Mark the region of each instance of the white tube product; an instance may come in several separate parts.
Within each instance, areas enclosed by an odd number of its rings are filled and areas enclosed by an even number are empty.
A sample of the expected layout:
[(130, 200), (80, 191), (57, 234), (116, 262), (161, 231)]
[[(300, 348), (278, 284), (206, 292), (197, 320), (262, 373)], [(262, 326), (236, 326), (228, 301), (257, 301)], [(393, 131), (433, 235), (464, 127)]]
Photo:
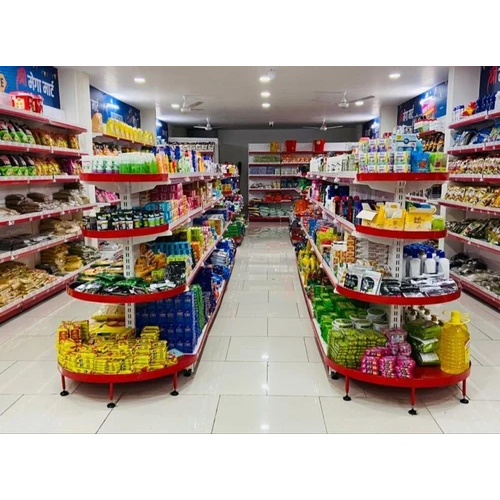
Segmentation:
[(404, 262), (403, 267), (403, 278), (405, 278), (409, 277), (410, 271), (410, 266), (411, 254), (404, 254), (403, 261)]
[(450, 265), (449, 260), (445, 257), (445, 253), (446, 252), (442, 251), (440, 253), (440, 257), (438, 261), (438, 273), (443, 273), (445, 279), (449, 279), (450, 273)]
[(425, 273), (424, 272), (424, 265), (426, 258), (426, 253), (422, 250), (421, 250), (418, 255), (419, 258), (421, 262), (421, 274)]
[(411, 260), (409, 261), (410, 265), (410, 272), (409, 277), (411, 278), (415, 277), (420, 276), (421, 272), (421, 261), (418, 255), (415, 250), (412, 256)]

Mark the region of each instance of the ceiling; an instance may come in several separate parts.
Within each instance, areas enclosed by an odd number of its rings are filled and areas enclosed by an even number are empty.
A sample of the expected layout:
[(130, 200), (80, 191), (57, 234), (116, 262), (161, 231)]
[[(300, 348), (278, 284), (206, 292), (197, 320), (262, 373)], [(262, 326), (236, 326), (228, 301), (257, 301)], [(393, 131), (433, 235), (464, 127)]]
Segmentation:
[[(364, 123), (379, 114), (380, 107), (386, 105), (397, 105), (448, 79), (448, 67), (274, 67), (276, 78), (265, 85), (258, 78), (269, 71), (269, 67), (104, 67), (72, 67), (89, 73), (92, 85), (140, 109), (157, 108), (157, 117), (170, 123), (188, 126), (203, 123), (208, 116), (213, 126), (234, 127), (254, 127), (267, 126), (269, 121), (275, 121), (275, 127), (295, 125), (319, 125), (324, 118), (328, 124)], [(325, 95), (316, 93), (320, 91), (347, 91), (347, 99), (352, 100), (373, 94), (375, 98), (358, 107), (353, 104), (346, 110), (334, 105), (310, 101), (316, 99), (340, 102), (342, 94)], [(172, 103), (182, 104), (182, 95), (189, 95), (188, 102), (203, 100), (202, 111), (196, 111), (186, 114), (171, 108)], [(270, 98), (264, 99), (259, 95), (264, 89), (272, 93)], [(143, 85), (134, 82), (135, 76), (147, 79)], [(390, 73), (401, 73), (401, 78), (394, 80), (389, 78)], [(261, 105), (265, 99), (272, 105), (269, 109), (263, 109)]]

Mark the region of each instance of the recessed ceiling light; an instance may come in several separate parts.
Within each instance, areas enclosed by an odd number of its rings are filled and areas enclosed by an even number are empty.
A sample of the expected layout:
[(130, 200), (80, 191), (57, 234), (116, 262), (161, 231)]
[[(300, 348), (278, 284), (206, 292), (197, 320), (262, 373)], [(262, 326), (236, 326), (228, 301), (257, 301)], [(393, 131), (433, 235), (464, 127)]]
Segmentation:
[(269, 98), (271, 96), (270, 92), (266, 91), (265, 91), (260, 94), (261, 96), (261, 97), (265, 98)]
[(138, 83), (139, 84), (144, 84), (146, 81), (146, 79), (142, 77), (136, 77), (135, 79), (134, 77), (134, 82)]
[(262, 102), (262, 107), (264, 108), (268, 108), (270, 107), (270, 103), (264, 102), (263, 104)]
[(362, 106), (364, 103), (364, 101), (356, 101), (355, 104), (357, 106)]
[(180, 105), (175, 103), (171, 104), (171, 107), (174, 109), (179, 109), (180, 107)]
[(401, 75), (398, 73), (393, 73), (389, 75), (389, 78), (393, 79), (397, 79), (400, 78)]
[(271, 79), (268, 75), (264, 75), (259, 78), (260, 82), (264, 83), (268, 83)]

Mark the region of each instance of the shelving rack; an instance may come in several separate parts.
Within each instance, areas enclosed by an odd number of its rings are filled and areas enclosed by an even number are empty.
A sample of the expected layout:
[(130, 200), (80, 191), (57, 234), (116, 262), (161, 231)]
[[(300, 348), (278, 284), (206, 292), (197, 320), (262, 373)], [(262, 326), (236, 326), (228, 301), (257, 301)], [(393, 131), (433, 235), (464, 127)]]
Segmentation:
[[(350, 369), (336, 363), (328, 357), (325, 343), (321, 337), (319, 325), (315, 319), (311, 303), (307, 295), (303, 281), (301, 280), (302, 287), (316, 339), (324, 363), (327, 367), (332, 378), (337, 379), (339, 373), (345, 377), (345, 401), (350, 401), (349, 389), (350, 379), (386, 386), (406, 388), (410, 389), (411, 414), (415, 415), (416, 389), (422, 388), (451, 386), (461, 382), (463, 395), (461, 402), (466, 403), (466, 380), (470, 373), (470, 369), (459, 375), (449, 375), (434, 367), (417, 367), (413, 379), (395, 379), (363, 373), (359, 370)], [(404, 306), (413, 305), (435, 305), (457, 300), (460, 296), (460, 290), (443, 296), (422, 297), (418, 298), (394, 297), (370, 294), (351, 290), (341, 285), (336, 278), (333, 271), (306, 230), (302, 227), (312, 249), (316, 256), (325, 275), (334, 287), (337, 293), (359, 301), (389, 306), (388, 318), (390, 327), (400, 327), (402, 323)], [(363, 237), (389, 246), (389, 264), (395, 278), (401, 281), (403, 265), (403, 247), (406, 239), (429, 239), (429, 231), (417, 234), (409, 232), (371, 229), (347, 221), (324, 207), (320, 202), (307, 197), (322, 212), (323, 216), (341, 225), (343, 229), (357, 237)], [(349, 182), (367, 184), (375, 189), (383, 190), (394, 193), (394, 200), (403, 205), (405, 204), (407, 193), (415, 191), (415, 185), (433, 184), (447, 181), (447, 174), (429, 174), (427, 179), (424, 174), (364, 174), (348, 173)], [(314, 173), (313, 177), (323, 182), (337, 182), (338, 177)], [(447, 234), (443, 231), (431, 237), (442, 238)]]
[[(453, 253), (464, 251), (475, 256), (480, 256), (482, 260), (487, 261), (488, 267), (496, 271), (500, 270), (500, 247), (483, 240), (466, 237), (452, 232), (448, 232), (446, 243), (448, 249)], [(483, 219), (500, 216), (500, 207), (479, 206), (464, 202), (441, 199), (437, 203), (446, 210), (446, 218), (448, 222), (458, 221), (470, 218)], [(460, 147), (448, 147), (448, 162), (467, 156), (482, 157), (500, 153), (500, 141)], [(500, 111), (493, 111), (476, 114), (450, 123), (449, 128), (451, 135), (465, 128), (480, 128), (486, 125), (491, 125), (496, 119), (500, 118)], [(456, 173), (452, 172), (449, 176), (450, 183), (459, 184), (467, 183), (478, 187), (493, 186), (500, 186), (500, 175), (481, 173)], [(500, 309), (500, 296), (486, 289), (482, 288), (465, 277), (453, 273), (454, 278), (461, 284), (464, 290), (489, 304), (496, 309)]]
[[(313, 150), (312, 143), (297, 143), (295, 152), (286, 151), (283, 144), (279, 151), (271, 151), (269, 143), (256, 143), (248, 145), (248, 188), (250, 206), (269, 205), (279, 205), (281, 215), (264, 217), (250, 214), (249, 220), (256, 222), (283, 222), (289, 220), (289, 211), (297, 197), (289, 196), (284, 199), (280, 196), (270, 199), (265, 199), (256, 195), (265, 192), (280, 194), (301, 193), (297, 189), (285, 186), (281, 188), (281, 181), (286, 181), (290, 179), (303, 177), (299, 167), (308, 164), (312, 157), (344, 152), (352, 148), (351, 143), (326, 143), (323, 152), (317, 152)], [(276, 161), (261, 162), (257, 161), (259, 156), (268, 156)], [(305, 161), (289, 161), (295, 158), (301, 158)]]
[[(91, 203), (83, 206), (65, 206), (59, 209), (28, 213), (0, 218), (0, 237), (11, 237), (27, 233), (38, 234), (38, 221), (54, 217), (69, 217), (75, 215), (79, 218), (82, 213), (93, 209), (96, 205)], [(35, 191), (51, 194), (54, 188), (60, 188), (60, 184), (76, 182), (80, 179), (77, 175), (58, 174), (60, 175), (30, 176), (0, 176), (0, 204), (4, 205), (5, 196), (12, 193), (21, 192), (25, 194)], [(52, 132), (72, 134), (81, 134), (87, 131), (85, 127), (46, 115), (20, 109), (1, 104), (0, 109), (0, 118), (27, 125), (31, 128), (39, 128)], [(56, 279), (53, 283), (34, 291), (30, 294), (0, 307), (0, 323), (65, 289), (66, 284), (73, 281), (78, 272), (72, 272)], [(86, 154), (83, 150), (30, 144), (22, 144), (18, 142), (0, 141), (0, 154), (25, 154), (32, 157), (80, 159)], [(82, 238), (82, 233), (56, 237), (43, 243), (0, 254), (0, 263), (11, 261), (21, 261), (32, 269), (39, 261), (39, 252), (55, 246)]]

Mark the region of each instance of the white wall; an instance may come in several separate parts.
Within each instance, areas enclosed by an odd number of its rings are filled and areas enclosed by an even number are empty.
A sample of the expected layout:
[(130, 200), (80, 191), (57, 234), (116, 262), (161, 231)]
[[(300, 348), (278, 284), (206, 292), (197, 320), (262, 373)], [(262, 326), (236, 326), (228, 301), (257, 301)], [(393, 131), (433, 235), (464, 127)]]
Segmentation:
[(245, 197), (248, 191), (248, 143), (268, 143), (272, 141), (277, 141), (282, 143), (286, 140), (296, 140), (303, 143), (310, 142), (312, 150), (312, 141), (316, 139), (324, 139), (328, 142), (358, 142), (361, 133), (360, 126), (354, 125), (351, 127), (346, 127), (339, 129), (330, 130), (323, 132), (319, 130), (303, 129), (277, 129), (273, 128), (265, 129), (239, 129), (231, 130), (222, 129), (218, 131), (219, 145), (219, 157), (221, 162), (242, 162), (242, 170), (240, 182), (241, 190)]

